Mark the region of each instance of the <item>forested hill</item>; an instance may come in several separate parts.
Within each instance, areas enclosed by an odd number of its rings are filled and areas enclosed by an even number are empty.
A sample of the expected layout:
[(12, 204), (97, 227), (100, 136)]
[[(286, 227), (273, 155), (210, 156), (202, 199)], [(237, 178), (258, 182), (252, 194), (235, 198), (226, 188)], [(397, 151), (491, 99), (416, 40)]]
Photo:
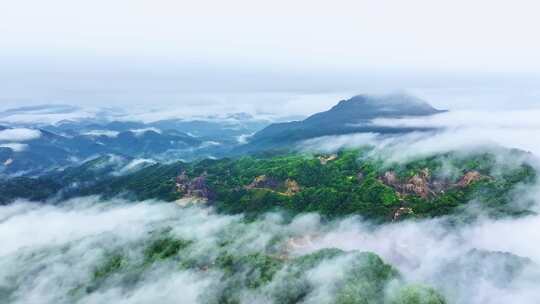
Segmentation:
[[(336, 154), (321, 155), (307, 154), (289, 154), (263, 158), (247, 157), (236, 159), (207, 160), (191, 163), (154, 164), (131, 173), (119, 174), (100, 163), (101, 172), (91, 165), (82, 166), (37, 179), (21, 178), (4, 181), (0, 184), (1, 202), (7, 203), (17, 197), (27, 197), (31, 199), (62, 198), (84, 195), (101, 195), (106, 198), (120, 195), (136, 199), (158, 199), (177, 203), (181, 205), (196, 204), (208, 204), (225, 213), (240, 213), (255, 215), (270, 211), (284, 211), (293, 215), (304, 212), (317, 212), (329, 218), (351, 215), (359, 215), (375, 221), (394, 221), (406, 218), (421, 218), (455, 214), (471, 204), (479, 204), (484, 212), (494, 216), (523, 214), (529, 212), (525, 206), (518, 207), (511, 204), (512, 197), (520, 187), (531, 185), (537, 180), (535, 170), (524, 161), (511, 164), (498, 162), (495, 154), (489, 153), (460, 154), (454, 153), (441, 154), (401, 163), (387, 163), (369, 149), (342, 151)], [(506, 150), (515, 159), (526, 158), (525, 152)]]

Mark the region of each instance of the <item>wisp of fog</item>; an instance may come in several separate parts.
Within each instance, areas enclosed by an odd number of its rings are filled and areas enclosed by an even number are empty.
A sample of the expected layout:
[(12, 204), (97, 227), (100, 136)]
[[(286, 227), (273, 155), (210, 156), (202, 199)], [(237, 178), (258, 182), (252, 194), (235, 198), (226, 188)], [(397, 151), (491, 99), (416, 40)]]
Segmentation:
[[(247, 221), (240, 216), (217, 215), (210, 207), (195, 207), (181, 208), (174, 204), (155, 201), (131, 202), (118, 199), (103, 201), (96, 197), (83, 197), (52, 205), (21, 201), (0, 208), (0, 237), (3, 243), (0, 249), (0, 298), (15, 303), (211, 303), (211, 294), (222, 285), (223, 274), (216, 270), (183, 268), (166, 259), (139, 270), (133, 282), (119, 276), (109, 278), (106, 285), (98, 287), (94, 292), (78, 294), (79, 290), (92, 281), (100, 264), (113, 252), (120, 252), (133, 261), (145, 259), (143, 247), (159, 234), (168, 234), (192, 242), (186, 254), (191, 258), (212, 260), (220, 251), (220, 244), (227, 235), (234, 235), (231, 241), (236, 255), (243, 256), (267, 250), (269, 246), (278, 246), (284, 259), (311, 253), (324, 248), (337, 248), (347, 251), (357, 250), (373, 252), (381, 256), (384, 261), (396, 267), (409, 282), (434, 286), (452, 303), (534, 303), (540, 300), (540, 292), (536, 287), (540, 279), (540, 251), (537, 247), (540, 237), (536, 232), (540, 224), (540, 216), (536, 215), (515, 219), (481, 220), (470, 224), (456, 225), (445, 218), (416, 221), (408, 221), (376, 226), (357, 217), (352, 217), (332, 222), (322, 221), (317, 214), (305, 214), (286, 222), (280, 214), (269, 214), (265, 217), (254, 221)], [(305, 303), (330, 303), (333, 283), (348, 266), (346, 259), (338, 258), (325, 261), (309, 272), (308, 279), (314, 288), (305, 299)], [(241, 298), (243, 303), (270, 303), (271, 288), (279, 288), (280, 275), (276, 275), (271, 282), (257, 292), (245, 290)], [(127, 273), (136, 271), (125, 266), (118, 271)]]

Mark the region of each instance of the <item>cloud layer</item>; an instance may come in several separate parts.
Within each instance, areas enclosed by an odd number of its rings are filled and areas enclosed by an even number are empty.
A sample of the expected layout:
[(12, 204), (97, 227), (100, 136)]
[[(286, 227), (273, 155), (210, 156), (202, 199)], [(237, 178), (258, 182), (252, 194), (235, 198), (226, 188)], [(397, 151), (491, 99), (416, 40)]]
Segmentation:
[[(315, 214), (301, 215), (288, 224), (276, 213), (252, 222), (245, 222), (241, 217), (217, 215), (210, 209), (197, 207), (181, 208), (174, 204), (149, 201), (135, 204), (120, 200), (103, 202), (94, 197), (74, 199), (54, 206), (21, 201), (9, 206), (0, 206), (0, 238), (4, 241), (0, 251), (0, 266), (3, 270), (0, 276), (0, 298), (9, 299), (8, 303), (25, 303), (36, 301), (43, 303), (145, 303), (155, 301), (162, 303), (207, 303), (208, 298), (225, 283), (220, 272), (183, 269), (165, 260), (146, 269), (133, 287), (114, 277), (94, 292), (75, 298), (68, 296), (82, 284), (92, 280), (92, 273), (109, 253), (121, 250), (133, 260), (140, 259), (141, 246), (148, 243), (156, 233), (169, 230), (173, 236), (194, 241), (188, 256), (203, 260), (215, 258), (223, 241), (230, 239), (234, 254), (241, 256), (261, 252), (277, 244), (283, 254), (292, 258), (326, 248), (375, 252), (401, 272), (407, 281), (434, 286), (452, 303), (462, 304), (501, 303), (534, 303), (540, 300), (540, 293), (536, 287), (540, 274), (540, 252), (535, 246), (540, 240), (536, 231), (540, 223), (540, 217), (536, 215), (518, 219), (498, 220), (484, 220), (471, 224), (454, 225), (444, 219), (402, 222), (375, 227), (359, 218), (354, 217), (326, 224)], [(316, 288), (305, 298), (305, 303), (328, 303), (332, 298), (332, 283), (340, 279), (350, 264), (346, 258), (327, 261), (309, 272), (309, 282)], [(271, 303), (270, 294), (280, 287), (281, 278), (278, 273), (270, 284), (254, 291), (246, 290), (242, 297), (242, 303)]]
[(402, 160), (452, 151), (464, 151), (497, 149), (497, 147), (515, 148), (540, 155), (540, 144), (536, 139), (540, 133), (540, 123), (537, 118), (540, 114), (540, 110), (530, 110), (528, 111), (460, 111), (450, 112), (424, 117), (409, 117), (398, 119), (376, 119), (371, 122), (374, 126), (395, 127), (410, 127), (433, 128), (433, 131), (417, 132), (395, 135), (383, 135), (372, 133), (361, 133), (346, 135), (321, 137), (305, 141), (300, 145), (301, 149), (331, 151), (346, 147), (356, 147), (369, 145), (377, 147), (377, 153), (383, 153), (388, 160)]
[(19, 142), (33, 140), (38, 138), (41, 137), (41, 132), (38, 130), (22, 128), (12, 128), (14, 129), (10, 129), (0, 130), (0, 141)]

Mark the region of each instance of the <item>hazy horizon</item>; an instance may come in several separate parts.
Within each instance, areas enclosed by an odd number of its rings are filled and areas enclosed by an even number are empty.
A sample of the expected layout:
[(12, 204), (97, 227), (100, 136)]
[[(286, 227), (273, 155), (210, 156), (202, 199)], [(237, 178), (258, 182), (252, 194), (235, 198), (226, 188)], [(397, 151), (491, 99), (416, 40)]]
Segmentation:
[(223, 109), (247, 108), (252, 111), (308, 115), (327, 108), (341, 99), (357, 94), (405, 91), (425, 99), (436, 107), (449, 109), (494, 108), (534, 108), (540, 102), (540, 43), (534, 38), (540, 23), (534, 14), (540, 6), (534, 1), (519, 1), (509, 5), (487, 1), (440, 3), (417, 0), (404, 3), (393, 1), (341, 1), (330, 3), (306, 1), (259, 3), (237, 0), (224, 3), (209, 1), (94, 1), (85, 4), (62, 0), (42, 2), (29, 0), (6, 3), (1, 9), (0, 74), (0, 110), (19, 105), (64, 104), (81, 106), (156, 107), (208, 106)]

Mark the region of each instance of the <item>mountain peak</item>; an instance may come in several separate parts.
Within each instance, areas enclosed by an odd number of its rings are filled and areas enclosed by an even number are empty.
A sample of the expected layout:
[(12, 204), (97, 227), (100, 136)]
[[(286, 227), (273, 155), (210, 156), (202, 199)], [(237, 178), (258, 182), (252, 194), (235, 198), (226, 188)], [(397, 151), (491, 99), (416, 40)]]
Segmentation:
[(353, 116), (360, 119), (380, 117), (413, 116), (430, 115), (442, 112), (441, 110), (438, 110), (425, 101), (419, 98), (405, 94), (373, 95), (362, 94), (354, 96), (352, 98), (340, 101), (337, 105), (333, 107), (328, 111), (322, 113), (337, 112), (349, 112), (351, 117)]
[(258, 132), (254, 135), (247, 149), (260, 146), (265, 147), (269, 146), (276, 147), (315, 137), (363, 132), (382, 133), (400, 133), (414, 131), (417, 129), (405, 128), (394, 128), (373, 126), (369, 122), (376, 118), (397, 118), (407, 116), (428, 116), (442, 112), (421, 99), (406, 94), (377, 95), (359, 95), (343, 100), (327, 111), (314, 114), (302, 121), (295, 121), (287, 123), (279, 123), (273, 124)]

